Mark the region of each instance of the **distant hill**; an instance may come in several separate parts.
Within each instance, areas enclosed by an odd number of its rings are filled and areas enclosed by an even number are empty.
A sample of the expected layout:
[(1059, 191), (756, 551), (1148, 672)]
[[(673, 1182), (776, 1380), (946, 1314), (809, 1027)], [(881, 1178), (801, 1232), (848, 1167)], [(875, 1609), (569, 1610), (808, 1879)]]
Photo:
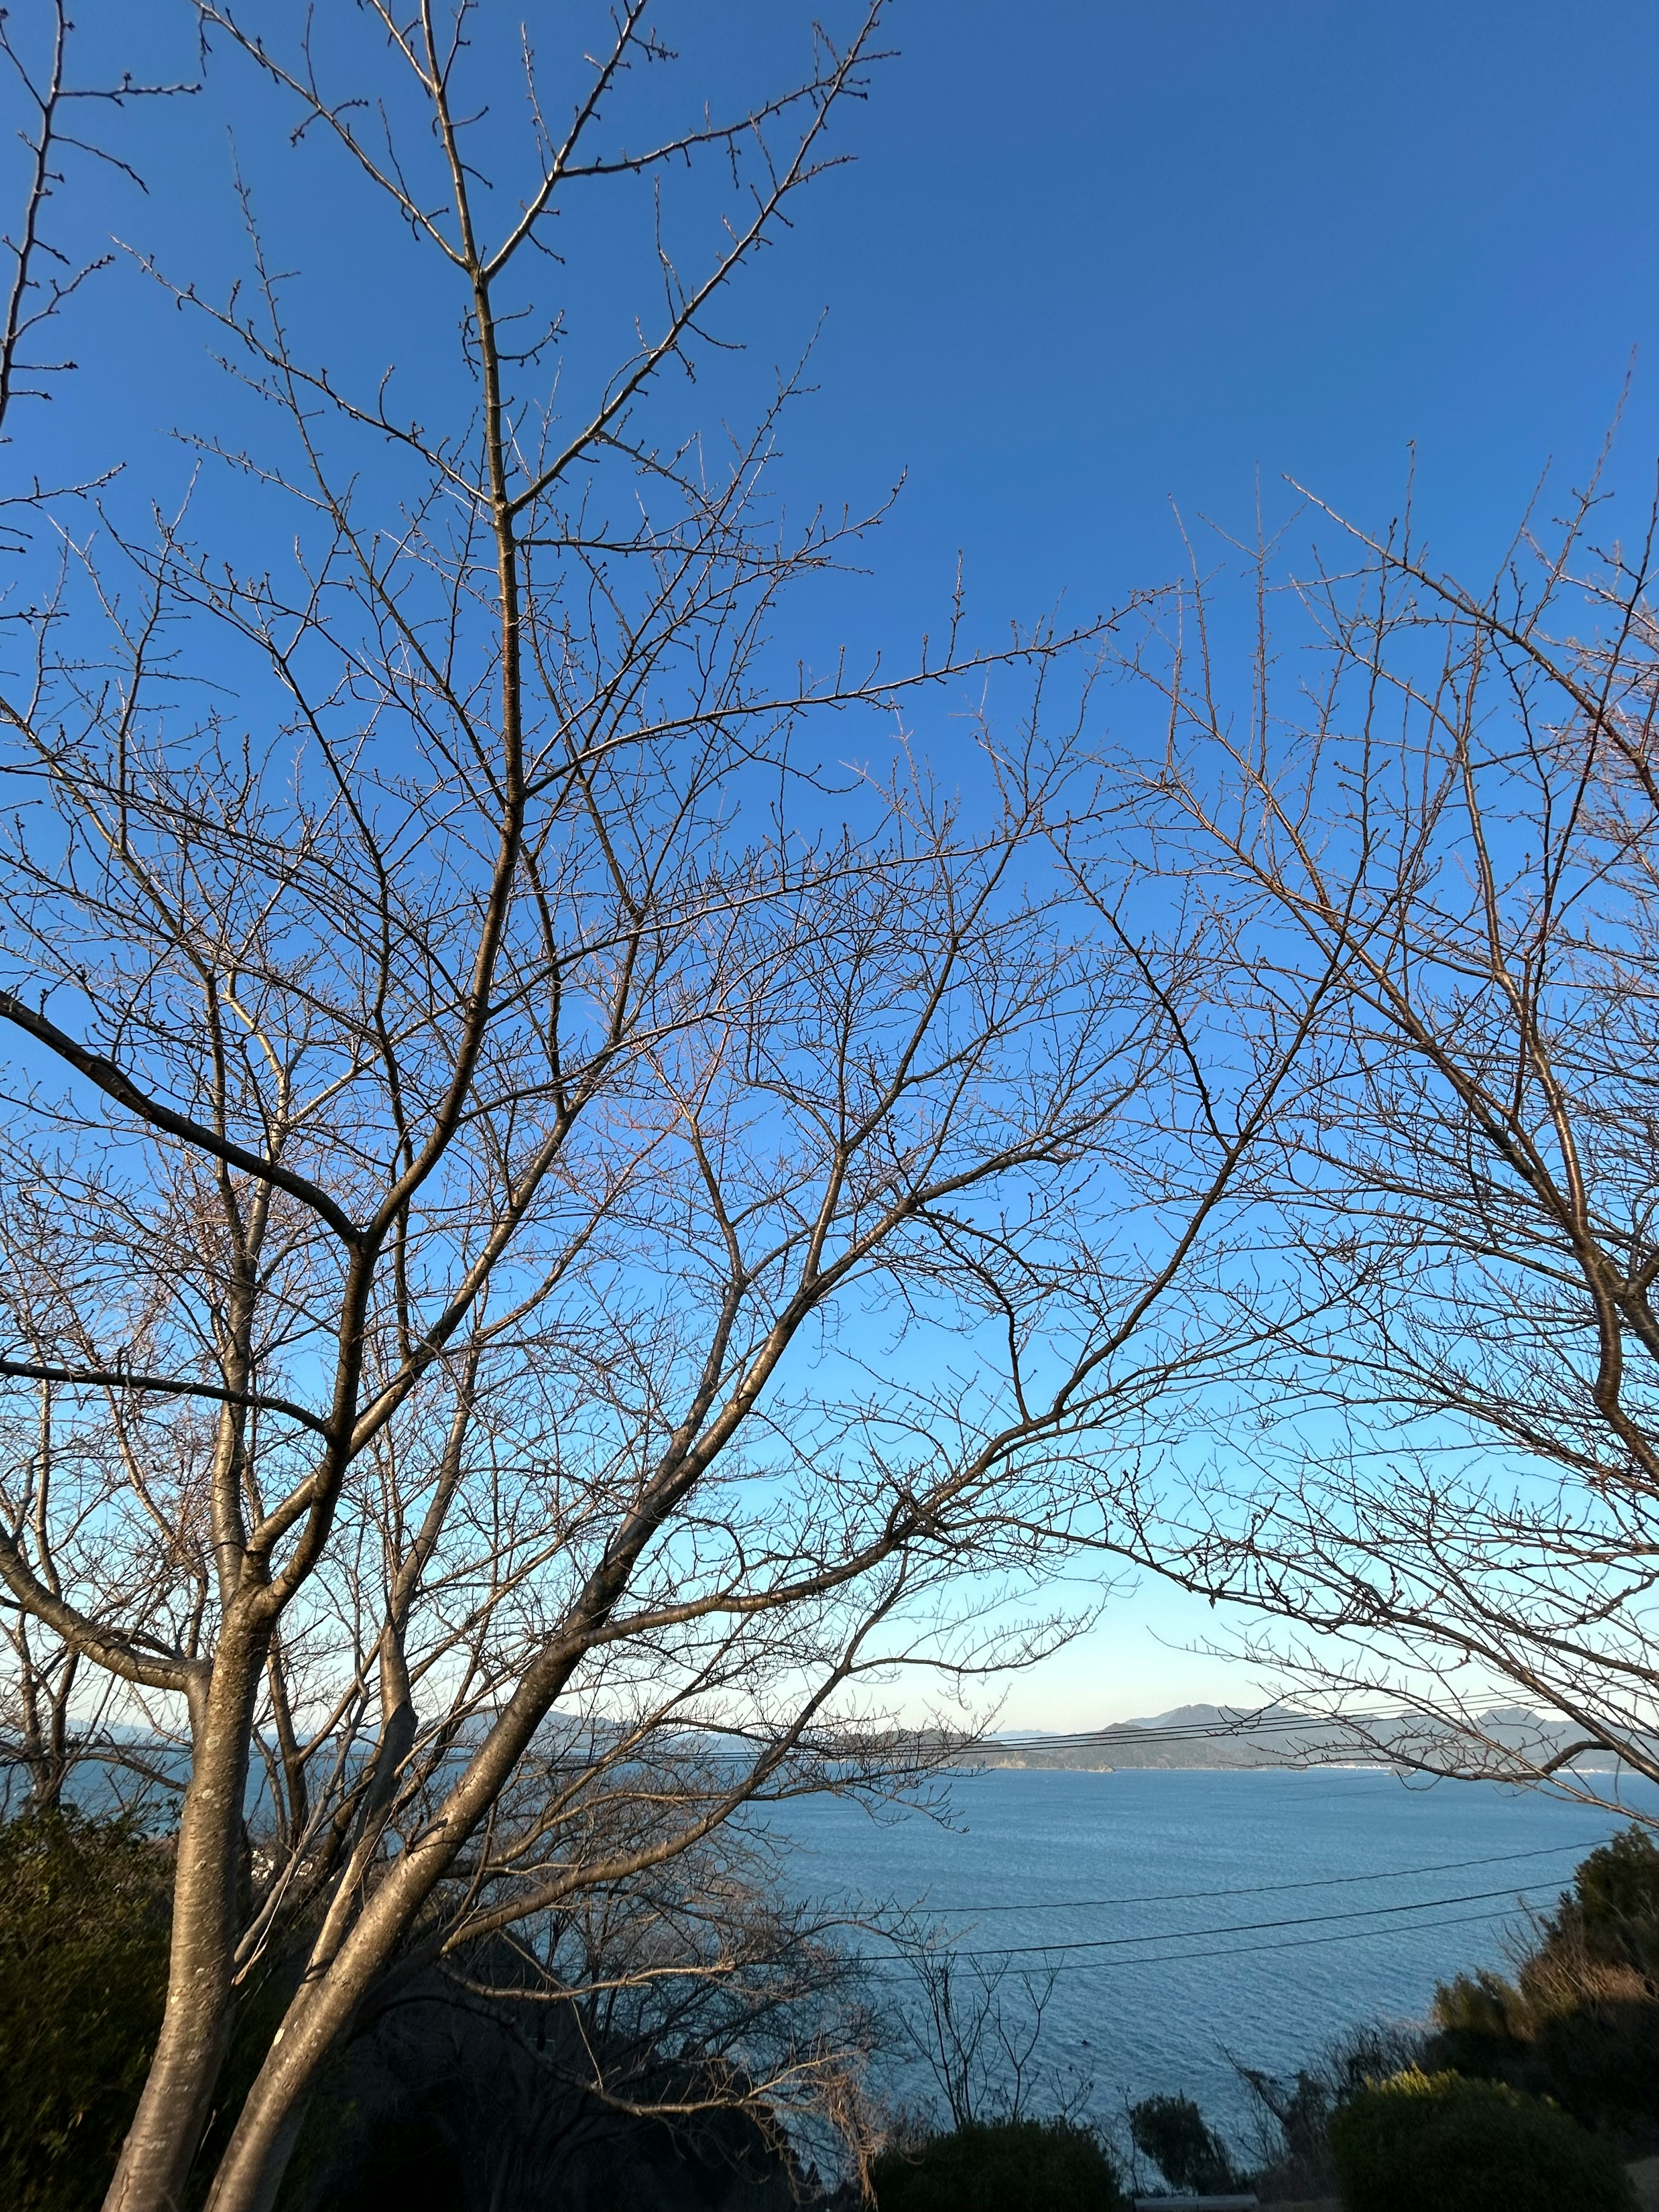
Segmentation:
[[(1344, 1764), (1401, 1765), (1458, 1741), (1450, 1732), (1413, 1715), (1376, 1713), (1358, 1728), (1346, 1728), (1287, 1705), (1255, 1711), (1194, 1704), (1095, 1731), (1070, 1735), (1024, 1735), (990, 1739), (970, 1755), (973, 1765), (1006, 1769), (1066, 1769), (1078, 1771), (1253, 1769)], [(1519, 1706), (1491, 1709), (1476, 1721), (1490, 1747), (1482, 1754), (1482, 1770), (1496, 1777), (1515, 1770), (1512, 1759), (1533, 1762), (1553, 1756), (1572, 1741), (1564, 1726)], [(1589, 1753), (1574, 1763), (1589, 1770), (1613, 1764), (1606, 1753)], [(1460, 1747), (1460, 1765), (1474, 1764), (1474, 1748)]]

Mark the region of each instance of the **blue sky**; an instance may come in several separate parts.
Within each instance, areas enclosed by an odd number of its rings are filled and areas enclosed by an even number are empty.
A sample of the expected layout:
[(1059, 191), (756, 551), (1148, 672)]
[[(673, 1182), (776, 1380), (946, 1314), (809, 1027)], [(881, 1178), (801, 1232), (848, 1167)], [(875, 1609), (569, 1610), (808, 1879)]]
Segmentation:
[[(1061, 598), (1081, 617), (1169, 574), (1180, 559), (1170, 505), (1248, 531), (1260, 479), (1270, 517), (1285, 512), (1287, 476), (1370, 524), (1394, 513), (1414, 446), (1419, 512), (1441, 562), (1478, 573), (1499, 552), (1546, 462), (1576, 481), (1598, 448), (1635, 359), (1613, 481), (1644, 500), (1659, 441), (1659, 226), (1652, 145), (1659, 97), (1659, 9), (1620, 0), (1315, 4), (1315, 0), (898, 0), (885, 63), (841, 138), (857, 162), (823, 180), (792, 233), (744, 282), (733, 309), (751, 368), (793, 359), (821, 318), (811, 398), (789, 428), (784, 469), (795, 499), (870, 503), (902, 477), (904, 493), (870, 548), (871, 575), (834, 586), (811, 619), (830, 638), (896, 648), (937, 618), (960, 551), (980, 614), (1033, 616)], [(1250, 1679), (1177, 1647), (1222, 1626), (1208, 1610), (1147, 1590), (1013, 1692), (1009, 1717), (1024, 1725), (1079, 1726), (1206, 1696), (1249, 1698)], [(131, 117), (128, 144), (156, 190), (117, 218), (182, 274), (222, 275), (234, 256), (225, 109), (216, 78), (204, 98)], [(203, 357), (180, 354), (178, 325), (124, 266), (83, 312), (112, 316), (149, 299), (89, 410), (35, 417), (38, 457), (82, 437), (133, 454), (191, 411)], [(789, 0), (678, 1), (661, 15), (714, 98), (797, 64), (807, 16)], [(336, 281), (349, 272), (325, 180), (272, 142), (241, 149), (267, 213)], [(194, 69), (184, 0), (146, 0), (141, 30), (157, 70)], [(138, 19), (112, 0), (88, 0), (81, 14), (93, 41), (124, 46)], [(550, 38), (560, 10), (532, 0)]]
[(811, 474), (880, 482), (907, 469), (907, 494), (882, 548), (889, 604), (928, 590), (960, 544), (978, 592), (1017, 604), (1109, 599), (1173, 565), (1167, 501), (1248, 524), (1258, 467), (1271, 500), (1285, 474), (1372, 520), (1391, 512), (1414, 441), (1423, 510), (1447, 562), (1489, 558), (1547, 458), (1582, 468), (1612, 417), (1633, 350), (1637, 376), (1621, 446), (1627, 477), (1644, 477), (1659, 426), (1659, 204), (1651, 142), (1659, 81), (1659, 10), (1630, 4), (1310, 4), (1300, 0), (1170, 0), (1153, 5), (914, 0), (894, 17), (898, 58), (856, 125), (861, 163), (823, 191), (816, 228), (767, 273), (769, 291), (832, 311), (819, 357), (823, 393), (794, 450)]
[[(1623, 480), (1641, 486), (1659, 439), (1659, 238), (1651, 141), (1659, 74), (1659, 11), (1629, 0), (1336, 5), (1310, 0), (896, 0), (869, 101), (843, 112), (837, 144), (857, 159), (814, 188), (792, 232), (746, 276), (721, 325), (748, 349), (726, 378), (794, 359), (822, 316), (811, 400), (790, 424), (787, 469), (799, 497), (869, 502), (903, 476), (905, 493), (872, 550), (873, 585), (824, 618), (892, 639), (933, 617), (961, 548), (977, 605), (1028, 615), (1064, 593), (1076, 610), (1106, 604), (1177, 564), (1169, 503), (1247, 527), (1259, 470), (1270, 510), (1287, 475), (1370, 520), (1392, 512), (1415, 443), (1420, 506), (1444, 560), (1476, 567), (1500, 545), (1545, 460), (1581, 472), (1610, 422), (1633, 356), (1636, 376), (1621, 444)], [(222, 59), (201, 98), (130, 112), (124, 141), (154, 186), (148, 203), (100, 190), (93, 228), (158, 248), (169, 270), (218, 284), (245, 258), (230, 198), (231, 139), (280, 244), (328, 283), (382, 283), (395, 318), (396, 260), (353, 264), (337, 222), (341, 179), (317, 154), (247, 126), (245, 79)], [(684, 56), (648, 98), (729, 100), (801, 66), (810, 10), (793, 0), (663, 1), (661, 21)], [(131, 436), (179, 419), (184, 348), (152, 309), (100, 402), (105, 428)], [(163, 75), (196, 73), (187, 0), (150, 0), (138, 18), (116, 0), (86, 0), (87, 40)], [(526, 11), (556, 84), (556, 29), (594, 10), (534, 0)], [(631, 276), (599, 270), (583, 303), (603, 313), (639, 305)], [(118, 269), (85, 311), (123, 313), (147, 288)], [(255, 3), (249, 18), (280, 26), (295, 11)]]
[[(878, 546), (880, 602), (919, 615), (962, 547), (975, 599), (1030, 611), (1061, 591), (1080, 612), (1170, 571), (1178, 560), (1169, 505), (1248, 531), (1259, 473), (1270, 514), (1287, 475), (1368, 523), (1395, 513), (1413, 445), (1419, 511), (1440, 561), (1478, 571), (1498, 556), (1546, 462), (1576, 481), (1596, 453), (1635, 359), (1612, 480), (1644, 502), (1659, 443), (1659, 201), (1653, 145), (1659, 98), (1659, 9), (1624, 4), (1304, 4), (1304, 0), (1184, 0), (1158, 6), (915, 0), (895, 18), (899, 56), (858, 125), (860, 164), (825, 189), (812, 231), (768, 286), (830, 314), (817, 361), (823, 391), (791, 442), (795, 464), (814, 477), (876, 484), (907, 471), (906, 492)], [(1227, 1635), (1225, 1613), (1150, 1586), (1113, 1605), (1091, 1636), (1012, 1687), (1009, 1717), (1031, 1726), (1088, 1725), (1195, 1698), (1252, 1699), (1255, 1677), (1181, 1647)]]

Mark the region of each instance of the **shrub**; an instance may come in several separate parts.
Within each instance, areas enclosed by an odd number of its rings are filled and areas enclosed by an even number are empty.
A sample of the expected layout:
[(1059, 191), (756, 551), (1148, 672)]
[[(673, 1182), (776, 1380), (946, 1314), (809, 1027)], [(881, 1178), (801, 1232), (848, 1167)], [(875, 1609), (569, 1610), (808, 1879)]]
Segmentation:
[(878, 2212), (1119, 2212), (1127, 2203), (1115, 2165), (1091, 2130), (1066, 2121), (1017, 2120), (991, 2124), (972, 2124), (927, 2139), (917, 2149), (885, 2151), (875, 2161), (872, 2177)]
[(1341, 2103), (1375, 2081), (1419, 2067), (1424, 2059), (1425, 2039), (1417, 2028), (1400, 2022), (1372, 2021), (1347, 2029), (1331, 2039), (1310, 2063), (1286, 2078), (1231, 2061), (1255, 2106), (1255, 2136), (1262, 2164), (1255, 2184), (1269, 2200), (1307, 2200), (1334, 2196), (1336, 2184), (1328, 2138), (1329, 2118)]
[(93, 1820), (68, 1808), (21, 1817), (0, 1826), (0, 2202), (11, 2212), (79, 2212), (100, 2202), (137, 2101), (162, 2012), (168, 1938), (166, 1856), (131, 1820)]
[(1553, 2105), (1523, 2095), (1504, 2083), (1412, 2070), (1362, 2089), (1332, 2117), (1329, 2131), (1346, 2212), (1626, 2212), (1635, 2203), (1628, 2178), (1607, 2148)]
[(1199, 2106), (1185, 2096), (1156, 2095), (1132, 2106), (1128, 2115), (1131, 2135), (1137, 2149), (1155, 2162), (1173, 2190), (1198, 2193), (1224, 2192), (1234, 2188), (1237, 2179), (1224, 2142), (1207, 2126)]
[(1520, 2090), (1549, 2096), (1586, 2124), (1659, 2118), (1659, 1851), (1644, 1832), (1632, 1827), (1587, 1856), (1510, 1980), (1489, 1972), (1459, 1976), (1436, 1992), (1431, 2065), (1508, 2081)]
[(1573, 1892), (1561, 1899), (1561, 1909), (1553, 1927), (1567, 1929), (1575, 1917), (1582, 1927), (1589, 1955), (1605, 1962), (1625, 1962), (1650, 1972), (1659, 1963), (1659, 1850), (1644, 1830), (1632, 1825), (1586, 1857), (1575, 1871)]

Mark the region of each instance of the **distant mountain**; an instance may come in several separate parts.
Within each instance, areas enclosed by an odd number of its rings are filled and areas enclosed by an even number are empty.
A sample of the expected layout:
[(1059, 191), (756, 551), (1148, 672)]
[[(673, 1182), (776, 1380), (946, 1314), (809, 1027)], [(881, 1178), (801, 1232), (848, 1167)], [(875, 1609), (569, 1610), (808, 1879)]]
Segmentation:
[[(1287, 1705), (1253, 1711), (1193, 1704), (1094, 1731), (1067, 1735), (1036, 1731), (988, 1741), (970, 1756), (973, 1765), (1006, 1769), (1064, 1769), (1078, 1771), (1253, 1769), (1351, 1764), (1401, 1766), (1456, 1749), (1456, 1764), (1498, 1777), (1555, 1755), (1573, 1740), (1564, 1725), (1519, 1706), (1492, 1708), (1476, 1717), (1484, 1747), (1415, 1714), (1372, 1713), (1361, 1726), (1345, 1727)], [(1589, 1753), (1574, 1763), (1592, 1770), (1613, 1765), (1607, 1754)]]

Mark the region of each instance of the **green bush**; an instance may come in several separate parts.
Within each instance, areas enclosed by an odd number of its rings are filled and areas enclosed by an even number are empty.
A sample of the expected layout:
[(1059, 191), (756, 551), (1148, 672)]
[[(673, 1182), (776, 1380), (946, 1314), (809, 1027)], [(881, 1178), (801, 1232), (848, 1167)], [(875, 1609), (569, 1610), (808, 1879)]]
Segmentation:
[(1627, 2176), (1606, 2148), (1553, 2105), (1526, 2096), (1502, 2082), (1413, 2070), (1360, 2090), (1333, 2116), (1329, 2131), (1346, 2212), (1627, 2212), (1635, 2201)]
[(885, 2152), (875, 2160), (872, 2179), (878, 2212), (1117, 2212), (1127, 2204), (1114, 2164), (1091, 2130), (1067, 2121), (1019, 2121), (969, 2126), (930, 2138), (915, 2148)]
[(97, 1821), (65, 1808), (0, 1823), (0, 2203), (10, 2212), (83, 2212), (102, 2198), (142, 2085), (163, 2008), (168, 1942), (167, 1855), (131, 1820)]
[(1659, 1847), (1634, 1826), (1586, 1856), (1511, 1980), (1488, 1971), (1460, 1975), (1437, 1990), (1433, 2008), (1437, 2030), (1425, 2060), (1431, 2067), (1504, 2081), (1521, 2091), (1550, 2098), (1586, 2124), (1624, 2126), (1659, 2118)]
[(1557, 1942), (1571, 1934), (1575, 1922), (1580, 1926), (1589, 1956), (1604, 1962), (1624, 1962), (1650, 1972), (1659, 1962), (1659, 1848), (1645, 1831), (1633, 1825), (1589, 1855), (1575, 1870), (1573, 1890), (1561, 1899), (1559, 1911), (1547, 1928)]

